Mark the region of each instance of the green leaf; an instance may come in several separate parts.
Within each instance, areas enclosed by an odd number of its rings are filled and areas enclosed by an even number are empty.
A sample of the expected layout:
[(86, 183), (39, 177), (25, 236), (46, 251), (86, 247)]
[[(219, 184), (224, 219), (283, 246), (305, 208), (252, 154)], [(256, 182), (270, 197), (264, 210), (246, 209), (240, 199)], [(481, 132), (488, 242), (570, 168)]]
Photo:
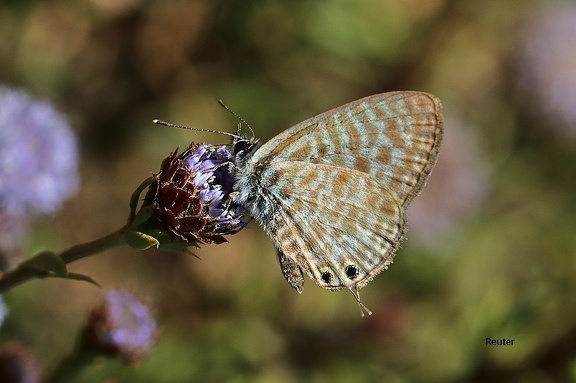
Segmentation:
[(202, 258), (200, 257), (191, 250), (190, 249), (189, 247), (183, 250), (183, 252), (184, 252), (195, 257), (196, 258), (201, 260)]
[(65, 278), (67, 279), (80, 281), (84, 281), (92, 284), (98, 287), (103, 287), (98, 283), (91, 277), (90, 276), (78, 273), (69, 272)]
[(20, 264), (19, 268), (32, 268), (38, 270), (47, 272), (52, 274), (58, 277), (64, 277), (68, 274), (67, 270), (66, 265), (58, 255), (50, 251), (46, 251), (41, 253), (26, 261)]
[(140, 184), (133, 193), (130, 199), (129, 208), (130, 206), (130, 220), (131, 220), (135, 217), (136, 211), (142, 191), (149, 187), (153, 180), (155, 176), (150, 176), (152, 177), (149, 177)]
[(160, 243), (157, 239), (150, 235), (141, 232), (135, 231), (128, 231), (125, 235), (126, 241), (128, 245), (132, 247), (140, 250), (144, 250), (148, 249), (152, 247), (158, 247)]
[(134, 226), (137, 226), (145, 222), (151, 217), (154, 212), (156, 207), (153, 205), (146, 205), (148, 206), (143, 206), (138, 212), (134, 218), (133, 223)]
[(87, 275), (81, 274), (79, 273), (69, 272), (65, 275), (60, 275), (50, 274), (45, 277), (50, 278), (56, 278), (72, 280), (88, 282), (98, 287), (103, 287), (98, 283), (91, 277)]
[(190, 247), (194, 246), (199, 247), (194, 244), (189, 242), (175, 242), (171, 243), (161, 243), (159, 247), (162, 250), (174, 252), (184, 252), (191, 255), (195, 256), (195, 257), (200, 259), (200, 257), (199, 257), (190, 250)]

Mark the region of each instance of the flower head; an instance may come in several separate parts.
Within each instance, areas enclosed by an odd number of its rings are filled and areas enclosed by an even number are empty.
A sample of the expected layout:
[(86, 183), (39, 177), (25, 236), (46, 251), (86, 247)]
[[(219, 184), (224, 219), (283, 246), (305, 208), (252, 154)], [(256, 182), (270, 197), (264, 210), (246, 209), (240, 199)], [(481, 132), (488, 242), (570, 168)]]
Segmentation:
[(15, 90), (0, 86), (0, 210), (5, 212), (52, 213), (58, 209), (62, 203), (76, 191), (78, 184), (77, 168), (78, 152), (76, 139), (65, 117), (54, 109), (50, 103), (33, 99), (30, 95), (23, 91)]
[(245, 224), (243, 217), (244, 210), (242, 206), (234, 202), (232, 196), (235, 180), (231, 173), (229, 166), (233, 159), (233, 155), (224, 146), (216, 147), (211, 145), (192, 143), (185, 151), (178, 155), (178, 149), (163, 161), (160, 172), (152, 182), (147, 197), (148, 202), (154, 204), (156, 208), (155, 217), (158, 221), (162, 229), (183, 240), (194, 243), (222, 243), (226, 241), (223, 235), (232, 234), (243, 228)]
[(135, 296), (127, 291), (111, 290), (105, 296), (102, 304), (93, 310), (89, 318), (87, 329), (87, 339), (89, 343), (108, 354), (114, 356), (118, 356), (128, 362), (136, 360), (149, 350), (153, 344), (156, 331), (156, 324), (147, 306)]

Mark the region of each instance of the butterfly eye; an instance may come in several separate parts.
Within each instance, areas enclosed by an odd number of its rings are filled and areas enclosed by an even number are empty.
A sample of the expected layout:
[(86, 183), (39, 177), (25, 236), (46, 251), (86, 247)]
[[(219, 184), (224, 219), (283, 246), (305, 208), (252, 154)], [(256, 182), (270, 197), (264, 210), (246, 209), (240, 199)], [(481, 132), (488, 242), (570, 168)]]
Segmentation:
[(239, 154), (237, 153), (241, 152), (251, 148), (249, 147), (252, 145), (250, 141), (242, 139), (237, 141), (233, 144), (233, 153), (235, 154)]
[(345, 269), (346, 276), (351, 280), (356, 279), (359, 273), (359, 271), (357, 267), (353, 265), (348, 265)]
[(323, 282), (328, 284), (332, 280), (332, 276), (330, 272), (324, 271), (326, 272), (322, 272), (321, 277), (321, 278)]

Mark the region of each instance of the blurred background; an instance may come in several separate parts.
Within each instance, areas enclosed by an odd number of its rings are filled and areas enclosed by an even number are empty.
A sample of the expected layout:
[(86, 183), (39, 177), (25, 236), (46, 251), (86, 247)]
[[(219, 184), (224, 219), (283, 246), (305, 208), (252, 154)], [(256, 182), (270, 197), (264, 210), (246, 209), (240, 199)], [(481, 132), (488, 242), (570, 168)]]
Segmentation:
[[(92, 0), (4, 1), (0, 4), (0, 84), (48, 102), (66, 117), (79, 142), (78, 182), (75, 193), (56, 213), (39, 215), (22, 236), (20, 258), (48, 249), (57, 251), (104, 235), (124, 225), (131, 193), (176, 147), (185, 148), (191, 141), (227, 144), (227, 137), (152, 125), (153, 117), (197, 128), (234, 131), (237, 121), (217, 104), (219, 98), (250, 123), (263, 142), (302, 120), (367, 95), (394, 90), (419, 90), (437, 94), (444, 103), (445, 137), (438, 164), (422, 194), (409, 209), (409, 233), (392, 266), (361, 291), (363, 301), (375, 314), (362, 319), (350, 293), (322, 291), (308, 279), (301, 296), (291, 289), (281, 274), (272, 245), (255, 222), (224, 244), (203, 246), (196, 253), (202, 260), (183, 254), (117, 248), (73, 264), (71, 270), (92, 276), (103, 288), (68, 280), (33, 280), (15, 288), (3, 296), (8, 313), (0, 330), (0, 343), (17, 342), (24, 346), (45, 375), (74, 350), (76, 338), (107, 289), (126, 289), (143, 298), (153, 313), (159, 329), (155, 346), (133, 367), (108, 359), (83, 371), (77, 382), (506, 382), (567, 382), (576, 380), (576, 108), (576, 5), (573, 1), (339, 0), (304, 1), (252, 0)], [(515, 340), (513, 346), (486, 346), (487, 338)]]

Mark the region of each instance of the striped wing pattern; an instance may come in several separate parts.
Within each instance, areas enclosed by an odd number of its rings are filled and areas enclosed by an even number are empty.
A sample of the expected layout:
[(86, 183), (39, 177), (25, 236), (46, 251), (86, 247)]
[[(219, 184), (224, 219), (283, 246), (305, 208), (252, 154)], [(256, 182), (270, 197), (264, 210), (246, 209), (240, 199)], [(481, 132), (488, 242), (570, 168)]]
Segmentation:
[(418, 92), (391, 92), (367, 97), (309, 119), (283, 132), (257, 150), (252, 157), (249, 171), (258, 174), (258, 182), (247, 182), (256, 198), (246, 203), (252, 214), (275, 243), (284, 275), (294, 288), (301, 292), (303, 281), (301, 269), (321, 287), (332, 290), (344, 288), (350, 289), (363, 287), (389, 264), (406, 230), (405, 209), (423, 186), (436, 160), (442, 136), (442, 122), (440, 101), (434, 95)]
[(257, 163), (270, 163), (286, 161), (297, 161), (328, 164), (356, 170), (366, 173), (382, 181), (405, 204), (409, 203), (418, 193), (435, 163), (442, 137), (442, 126), (441, 105), (439, 99), (433, 95), (421, 92), (391, 92), (372, 96), (353, 102), (311, 118), (283, 132), (261, 147), (254, 155), (252, 160)]
[[(274, 240), (285, 256), (292, 260), (320, 286), (327, 289), (333, 289), (362, 287), (391, 262), (393, 252), (397, 247), (405, 229), (403, 211), (395, 199), (380, 182), (367, 174), (329, 165), (313, 164), (302, 165), (297, 162), (283, 162), (275, 164), (272, 170), (282, 179), (290, 182), (280, 183), (271, 196), (277, 208), (271, 227), (275, 227)], [(348, 266), (357, 268), (355, 278), (348, 278), (347, 273)]]

